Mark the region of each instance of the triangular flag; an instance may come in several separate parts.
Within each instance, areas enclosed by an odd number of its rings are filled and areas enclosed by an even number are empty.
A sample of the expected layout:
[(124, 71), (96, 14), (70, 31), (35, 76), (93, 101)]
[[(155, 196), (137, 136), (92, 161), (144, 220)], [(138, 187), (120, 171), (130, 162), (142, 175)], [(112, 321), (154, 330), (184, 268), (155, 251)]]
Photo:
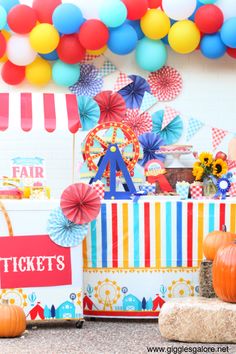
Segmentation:
[(148, 110), (158, 102), (156, 97), (155, 97), (151, 94), (149, 92), (145, 91), (142, 102), (140, 109), (140, 113), (142, 113)]
[(228, 132), (224, 130), (216, 128), (212, 128), (212, 138), (213, 150), (215, 150), (220, 144), (224, 138), (227, 134)]
[(179, 115), (179, 112), (178, 112), (174, 109), (170, 107), (165, 107), (165, 110), (162, 124), (162, 128), (161, 128), (162, 130), (170, 123)]
[(100, 69), (99, 68), (100, 74), (100, 75), (104, 77), (109, 75), (113, 73), (117, 70), (116, 66), (114, 64), (107, 60), (107, 62), (106, 60)]
[(186, 141), (192, 140), (191, 139), (204, 125), (204, 123), (194, 118), (190, 118), (188, 121), (188, 126), (187, 130)]
[(116, 92), (127, 86), (131, 83), (133, 82), (128, 76), (128, 75), (124, 73), (120, 73), (117, 79), (114, 87), (114, 91)]

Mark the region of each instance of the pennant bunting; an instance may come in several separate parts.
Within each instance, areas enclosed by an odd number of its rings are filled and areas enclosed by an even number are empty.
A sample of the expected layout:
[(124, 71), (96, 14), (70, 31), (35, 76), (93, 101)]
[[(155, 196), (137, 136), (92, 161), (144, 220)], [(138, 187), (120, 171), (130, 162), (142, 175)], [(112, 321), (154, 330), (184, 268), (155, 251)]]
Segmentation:
[(212, 140), (213, 150), (217, 150), (216, 149), (220, 144), (224, 138), (227, 134), (228, 132), (224, 130), (216, 128), (212, 128)]
[(99, 55), (92, 54), (86, 53), (85, 57), (81, 62), (80, 64), (86, 64), (90, 62), (95, 60), (95, 59), (99, 57)]
[(109, 75), (115, 72), (116, 70), (117, 72), (117, 69), (115, 65), (109, 61), (105, 61), (101, 68), (99, 69), (100, 71), (100, 75), (104, 77)]
[(194, 118), (190, 118), (188, 121), (188, 126), (187, 130), (186, 141), (192, 140), (191, 139), (204, 125), (204, 123)]
[(157, 98), (153, 96), (153, 95), (146, 91), (144, 94), (142, 102), (140, 109), (140, 113), (142, 113), (148, 110), (152, 107), (158, 102)]
[(165, 109), (162, 125), (162, 130), (174, 120), (179, 114), (180, 113), (176, 111), (176, 110), (171, 107), (165, 107)]
[(131, 83), (133, 82), (128, 76), (128, 75), (124, 73), (120, 73), (118, 77), (114, 86), (114, 91), (117, 92), (123, 88), (127, 86)]

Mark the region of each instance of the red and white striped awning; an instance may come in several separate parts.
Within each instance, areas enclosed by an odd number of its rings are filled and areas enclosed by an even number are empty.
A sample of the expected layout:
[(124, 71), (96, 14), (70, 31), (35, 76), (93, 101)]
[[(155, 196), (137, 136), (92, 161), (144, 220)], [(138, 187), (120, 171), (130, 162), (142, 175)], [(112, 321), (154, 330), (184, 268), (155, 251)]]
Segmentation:
[(28, 132), (36, 130), (45, 130), (50, 133), (55, 131), (68, 130), (74, 134), (81, 128), (80, 118), (76, 96), (72, 94), (36, 93), (0, 93), (0, 131), (5, 131), (9, 129), (19, 129)]

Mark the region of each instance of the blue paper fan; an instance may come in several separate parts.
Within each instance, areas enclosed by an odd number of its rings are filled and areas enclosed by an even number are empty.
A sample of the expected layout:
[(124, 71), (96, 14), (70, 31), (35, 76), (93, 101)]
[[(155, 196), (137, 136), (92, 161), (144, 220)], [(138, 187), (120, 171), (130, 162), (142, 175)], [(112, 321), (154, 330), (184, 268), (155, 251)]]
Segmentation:
[(183, 132), (183, 124), (182, 120), (180, 116), (176, 116), (164, 129), (162, 129), (162, 125), (164, 117), (164, 110), (162, 110), (155, 112), (152, 116), (153, 127), (152, 131), (155, 133), (160, 134), (160, 135), (164, 142), (164, 145), (171, 145), (177, 142), (180, 138)]
[(67, 219), (62, 212), (61, 208), (57, 208), (52, 211), (49, 217), (47, 230), (50, 237), (53, 242), (63, 247), (74, 247), (79, 245), (84, 239), (88, 232), (88, 223), (79, 225), (80, 224), (75, 224)]
[(150, 92), (150, 86), (146, 80), (143, 77), (135, 75), (130, 75), (128, 76), (132, 81), (132, 83), (131, 83), (120, 90), (118, 92), (124, 99), (126, 103), (126, 107), (131, 109), (140, 108), (142, 104), (143, 99), (145, 92)]
[(139, 136), (139, 141), (143, 149), (143, 159), (139, 161), (139, 164), (144, 167), (148, 161), (155, 159), (157, 159), (162, 161), (166, 160), (164, 155), (159, 153), (158, 151), (160, 147), (164, 145), (164, 143), (162, 139), (159, 134), (151, 133), (145, 133)]
[(82, 128), (85, 131), (91, 130), (93, 128), (97, 125), (100, 117), (100, 109), (98, 105), (91, 97), (87, 96), (77, 96), (77, 98), (79, 109)]

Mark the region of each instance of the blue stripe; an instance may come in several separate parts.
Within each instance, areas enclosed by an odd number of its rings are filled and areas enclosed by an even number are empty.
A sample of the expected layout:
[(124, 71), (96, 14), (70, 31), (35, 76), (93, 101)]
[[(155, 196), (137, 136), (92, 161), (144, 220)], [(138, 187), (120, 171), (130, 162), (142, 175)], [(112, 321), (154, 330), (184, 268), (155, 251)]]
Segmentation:
[(96, 253), (97, 247), (97, 236), (96, 234), (97, 222), (96, 220), (92, 220), (90, 228), (91, 228), (91, 246), (92, 268), (97, 268), (97, 251)]
[(182, 265), (182, 202), (177, 202), (177, 267), (181, 267)]
[(101, 222), (102, 230), (102, 267), (105, 268), (107, 267), (107, 219), (106, 204), (102, 204), (101, 207), (101, 212), (102, 218)]
[(139, 259), (139, 204), (137, 203), (133, 203), (133, 217), (134, 223), (133, 221), (134, 231), (134, 267), (138, 267), (140, 266)]
[(166, 265), (167, 267), (171, 267), (172, 265), (172, 240), (171, 242), (172, 236), (172, 230), (171, 226), (172, 214), (171, 202), (167, 202), (166, 205)]
[(210, 232), (214, 231), (215, 227), (215, 205), (212, 203), (210, 203), (209, 206), (209, 232)]

